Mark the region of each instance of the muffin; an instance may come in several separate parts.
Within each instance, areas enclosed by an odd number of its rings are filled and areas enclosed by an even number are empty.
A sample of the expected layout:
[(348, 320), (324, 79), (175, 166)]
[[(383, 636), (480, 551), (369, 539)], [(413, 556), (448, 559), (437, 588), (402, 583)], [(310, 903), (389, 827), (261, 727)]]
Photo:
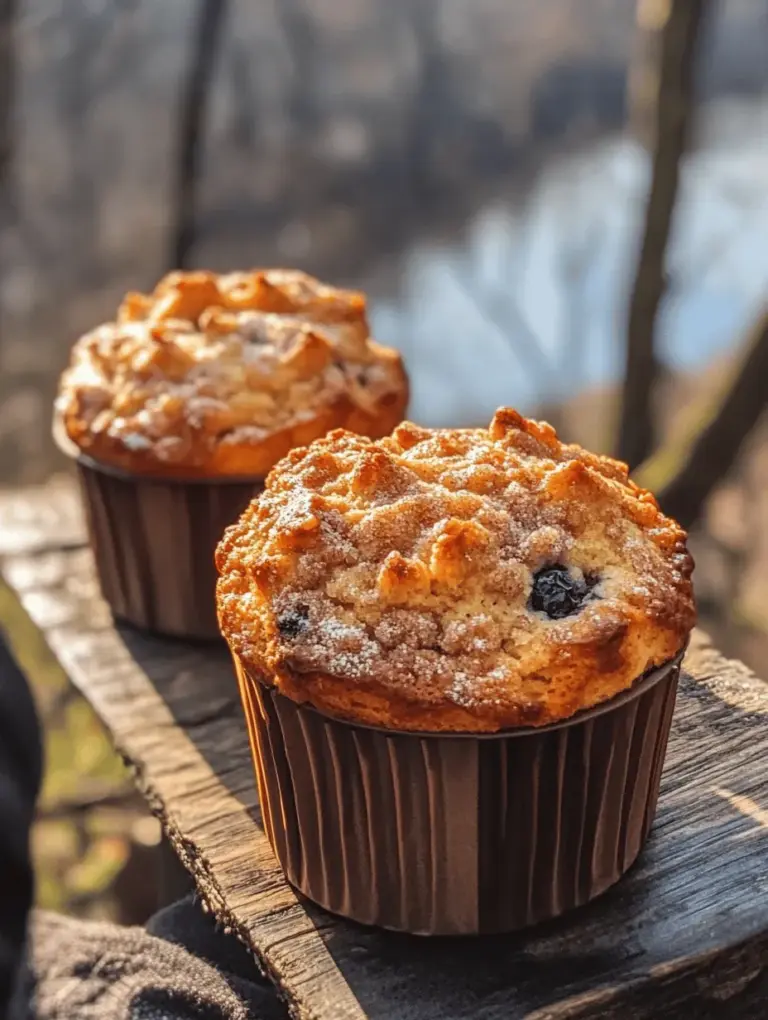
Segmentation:
[(290, 450), (340, 427), (375, 437), (386, 435), (403, 417), (409, 393), (400, 355), (370, 339), (364, 294), (333, 288), (301, 272), (277, 269), (220, 275), (210, 272), (175, 272), (162, 279), (151, 295), (128, 293), (113, 320), (79, 339), (61, 380), (55, 418), (60, 439), (77, 460), (102, 589), (116, 616), (148, 629), (188, 637), (216, 637), (214, 548), (224, 529), (260, 489), (270, 468)]
[(376, 442), (339, 430), (288, 455), (268, 476), (265, 491), (227, 531), (217, 550), (219, 622), (236, 660), (267, 832), (290, 883), (323, 907), (356, 920), (415, 933), (454, 934), (511, 930), (546, 919), (590, 900), (616, 882), (637, 857), (653, 819), (682, 655), (695, 617), (686, 533), (662, 514), (654, 498), (629, 480), (625, 465), (560, 442), (552, 428), (501, 408), (487, 430), (428, 430), (406, 422)]

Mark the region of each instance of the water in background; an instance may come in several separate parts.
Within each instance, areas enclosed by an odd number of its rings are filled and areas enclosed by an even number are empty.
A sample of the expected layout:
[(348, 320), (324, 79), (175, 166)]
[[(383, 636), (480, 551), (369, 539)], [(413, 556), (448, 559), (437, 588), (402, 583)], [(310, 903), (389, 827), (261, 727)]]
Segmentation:
[[(647, 177), (646, 158), (617, 132), (624, 122), (626, 69), (634, 36), (635, 0), (475, 0), (283, 0), (277, 4), (232, 4), (216, 64), (202, 146), (194, 237), (186, 265), (225, 269), (257, 265), (297, 265), (328, 280), (369, 290), (378, 337), (403, 348), (413, 381), (412, 417), (431, 424), (484, 422), (499, 403), (516, 403), (526, 411), (618, 377), (626, 304)], [(198, 6), (181, 3), (23, 0), (15, 31), (9, 185), (0, 192), (0, 484), (35, 482), (62, 465), (50, 440), (50, 407), (59, 374), (78, 335), (111, 316), (126, 289), (148, 289), (177, 261), (173, 235), (182, 103)], [(766, 146), (768, 67), (767, 0), (743, 0), (717, 7), (700, 68), (697, 102), (705, 128), (685, 172), (662, 328), (663, 355), (673, 367), (695, 367), (731, 346), (766, 292)]]
[[(485, 423), (499, 403), (512, 403), (524, 409), (566, 398), (582, 389), (615, 380), (620, 376), (626, 305), (649, 170), (648, 156), (627, 138), (612, 137), (569, 159), (555, 163), (541, 176), (521, 206), (498, 201), (477, 214), (460, 240), (450, 245), (418, 244), (402, 258), (398, 295), (374, 302), (373, 322), (378, 338), (403, 350), (413, 378), (412, 418), (429, 425)], [(768, 100), (714, 102), (703, 122), (697, 149), (685, 163), (671, 249), (669, 288), (660, 323), (661, 355), (671, 369), (696, 370), (732, 347), (768, 296)]]

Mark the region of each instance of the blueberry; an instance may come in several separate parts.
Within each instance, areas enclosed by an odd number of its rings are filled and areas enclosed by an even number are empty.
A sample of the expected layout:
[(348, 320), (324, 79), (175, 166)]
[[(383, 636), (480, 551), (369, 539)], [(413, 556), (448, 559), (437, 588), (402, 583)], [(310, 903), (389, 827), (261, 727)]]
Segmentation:
[(542, 569), (534, 575), (530, 604), (532, 609), (544, 613), (551, 619), (560, 619), (578, 612), (590, 594), (597, 580), (586, 575), (583, 580), (572, 576), (566, 567), (558, 565)]
[(277, 618), (277, 626), (280, 633), (283, 637), (293, 639), (297, 637), (307, 629), (309, 618), (309, 606), (299, 603)]

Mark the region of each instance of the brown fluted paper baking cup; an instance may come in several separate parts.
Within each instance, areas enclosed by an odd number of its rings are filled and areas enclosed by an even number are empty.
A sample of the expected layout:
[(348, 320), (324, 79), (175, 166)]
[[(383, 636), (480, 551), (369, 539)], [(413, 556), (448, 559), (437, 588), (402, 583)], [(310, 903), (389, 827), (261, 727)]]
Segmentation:
[(54, 434), (61, 449), (75, 459), (85, 508), (88, 531), (102, 593), (116, 618), (153, 632), (176, 637), (221, 640), (215, 608), (216, 569), (213, 555), (226, 527), (235, 521), (254, 496), (263, 490), (262, 479), (182, 479), (141, 476), (97, 462), (78, 452), (54, 427)]
[(562, 724), (493, 734), (418, 734), (383, 730), (333, 719), (283, 696), (236, 664), (252, 747), (265, 829), (289, 883), (323, 908), (359, 922), (416, 934), (449, 935), (507, 932), (533, 925), (589, 902), (616, 882), (637, 858), (653, 822), (679, 675), (681, 656), (637, 682), (631, 690)]

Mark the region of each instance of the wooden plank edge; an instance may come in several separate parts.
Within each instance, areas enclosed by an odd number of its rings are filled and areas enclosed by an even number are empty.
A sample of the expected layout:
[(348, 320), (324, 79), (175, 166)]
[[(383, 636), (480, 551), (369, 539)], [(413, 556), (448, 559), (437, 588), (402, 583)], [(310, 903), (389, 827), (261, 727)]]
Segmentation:
[[(79, 682), (78, 648), (83, 646), (76, 624), (69, 621), (41, 624), (34, 611), (38, 585), (20, 588), (13, 584), (15, 568), (22, 568), (39, 555), (26, 553), (15, 557), (0, 557), (0, 567), (7, 582), (45, 642), (73, 684), (89, 701), (110, 733), (115, 746), (133, 775), (134, 780), (182, 863), (194, 880), (202, 901), (224, 930), (235, 935), (248, 949), (262, 973), (270, 979), (295, 1020), (367, 1020), (365, 1014), (322, 939), (321, 932), (343, 923), (329, 915), (326, 924), (314, 924), (299, 902), (297, 895), (280, 875), (282, 904), (273, 911), (271, 919), (279, 930), (271, 939), (256, 938), (248, 925), (239, 921), (227, 904), (225, 895), (205, 855), (192, 840), (183, 835), (181, 826), (167, 810), (162, 795), (148, 776), (144, 766), (125, 745), (108, 718), (91, 699), (84, 685)], [(285, 983), (283, 975), (298, 954), (293, 951), (291, 961), (283, 958), (288, 946), (299, 941), (306, 943), (306, 951), (325, 961), (327, 966), (316, 976), (333, 998), (333, 1012), (319, 1011), (305, 998), (303, 984), (290, 988)], [(92, 633), (99, 643), (114, 644), (117, 659), (127, 655), (111, 625), (97, 625)], [(140, 671), (142, 679), (157, 700), (162, 701), (151, 682), (138, 666), (126, 662), (126, 667)], [(187, 742), (191, 754), (199, 757), (199, 752), (180, 727), (175, 724), (173, 728)], [(280, 870), (276, 861), (273, 869)]]
[[(158, 819), (165, 835), (182, 865), (193, 878), (202, 909), (213, 916), (225, 936), (235, 936), (248, 951), (261, 974), (270, 980), (280, 997), (296, 1020), (321, 1020), (321, 1015), (297, 998), (292, 990), (286, 987), (277, 961), (273, 961), (271, 951), (257, 948), (248, 926), (240, 922), (227, 904), (225, 895), (208, 861), (191, 840), (183, 836), (166, 811), (163, 800), (146, 776), (143, 765), (132, 761), (121, 748), (121, 753), (136, 785), (154, 816)], [(280, 908), (279, 912), (291, 913), (295, 911), (300, 921), (304, 920), (304, 913), (297, 900), (295, 904)], [(334, 928), (335, 922), (332, 918), (326, 927)]]
[[(228, 909), (221, 889), (204, 857), (197, 852), (193, 841), (185, 839), (164, 812), (159, 794), (153, 793), (161, 807), (159, 816), (178, 853), (194, 876), (211, 891), (208, 907), (220, 923), (242, 940), (255, 955), (265, 972), (287, 998), (293, 1015), (308, 1020), (331, 1015), (317, 1012), (296, 999), (295, 992), (286, 990), (272, 964), (272, 958), (280, 943), (274, 942), (261, 952), (256, 950), (248, 926), (240, 924)], [(768, 703), (768, 687), (742, 663), (724, 658), (713, 646), (706, 635), (698, 632), (694, 636), (687, 666), (694, 675), (721, 697), (743, 709), (763, 711)], [(647, 992), (649, 980), (674, 988), (696, 977), (700, 984), (717, 964), (727, 967), (735, 964), (738, 957), (747, 954), (750, 968), (753, 961), (752, 945), (763, 944), (761, 935), (759, 941), (717, 948), (706, 957), (682, 958), (638, 978), (620, 990), (602, 988), (596, 994), (605, 998), (605, 1007), (613, 1009), (612, 1002), (624, 1002), (624, 995), (635, 995), (640, 988)], [(592, 992), (549, 1009), (532, 1015), (536, 1017), (594, 1017), (595, 1000)], [(72, 678), (72, 672), (65, 647), (68, 626), (41, 627), (32, 619)], [(763, 995), (763, 975), (761, 970), (748, 970), (746, 979), (743, 973), (733, 980), (734, 995), (752, 995), (756, 986)], [(307, 918), (297, 900), (293, 906), (279, 908), (275, 915), (282, 915), (289, 928), (292, 913), (306, 924)], [(339, 922), (329, 917), (328, 925), (317, 925), (313, 931), (286, 936), (293, 939), (320, 938), (320, 932), (335, 927)], [(139, 785), (146, 784), (147, 796), (151, 800), (153, 790), (147, 776), (139, 777)], [(364, 1017), (356, 1000), (352, 996), (355, 1012), (333, 1015)], [(599, 1015), (624, 1019), (627, 1014), (614, 1012)], [(101, 635), (109, 640), (111, 628)], [(23, 603), (26, 592), (18, 593)], [(570, 1013), (561, 1012), (567, 1005)], [(21, 556), (13, 558), (18, 561), (26, 558)]]
[(693, 1020), (697, 1018), (732, 1017), (741, 1020), (764, 1020), (768, 1003), (768, 929), (756, 938), (717, 948), (703, 954), (675, 959), (620, 987), (611, 987), (569, 998), (553, 1007), (546, 1007), (529, 1014), (526, 1020), (623, 1020)]
[(87, 544), (86, 526), (79, 494), (75, 481), (69, 474), (55, 474), (45, 484), (18, 489), (0, 488), (0, 556), (16, 556), (82, 547)]

